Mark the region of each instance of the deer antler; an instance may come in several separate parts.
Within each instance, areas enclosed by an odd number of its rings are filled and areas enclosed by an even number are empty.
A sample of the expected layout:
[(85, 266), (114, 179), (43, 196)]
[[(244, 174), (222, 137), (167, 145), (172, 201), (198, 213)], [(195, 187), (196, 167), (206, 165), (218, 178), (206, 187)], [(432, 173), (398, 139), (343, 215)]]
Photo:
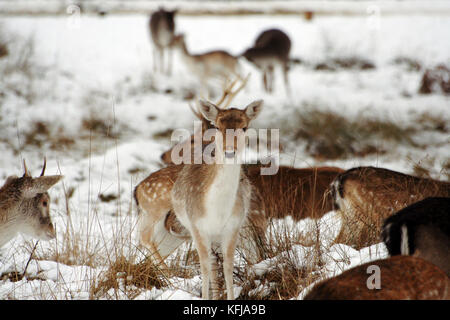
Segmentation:
[(40, 175), (41, 177), (44, 176), (45, 171), (46, 167), (46, 157), (44, 157), (44, 163), (43, 168)]
[(231, 82), (226, 86), (220, 99), (215, 105), (223, 109), (227, 108), (230, 104), (231, 102), (234, 98), (246, 85), (250, 76), (250, 72), (241, 82), (240, 86), (233, 91), (233, 87), (235, 86), (239, 79), (238, 78)]
[(27, 168), (25, 159), (23, 159), (24, 170), (24, 174), (23, 177), (29, 177), (30, 175)]

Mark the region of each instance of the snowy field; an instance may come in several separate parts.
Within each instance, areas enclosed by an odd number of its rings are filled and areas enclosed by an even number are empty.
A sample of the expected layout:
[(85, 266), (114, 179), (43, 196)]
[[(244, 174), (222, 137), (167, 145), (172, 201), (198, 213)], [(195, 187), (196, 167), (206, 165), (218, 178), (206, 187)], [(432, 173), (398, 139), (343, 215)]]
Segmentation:
[[(182, 64), (179, 56), (174, 56), (174, 75), (166, 76), (152, 73), (152, 50), (147, 27), (148, 15), (81, 15), (77, 20), (64, 16), (1, 16), (0, 21), (0, 39), (8, 43), (10, 54), (0, 60), (0, 184), (10, 175), (21, 175), (23, 158), (34, 175), (38, 175), (45, 155), (47, 159), (47, 174), (64, 174), (64, 180), (51, 189), (51, 214), (57, 230), (57, 239), (48, 242), (40, 241), (34, 250), (35, 240), (20, 235), (0, 249), (0, 294), (0, 299), (200, 299), (201, 285), (198, 266), (189, 265), (190, 276), (164, 279), (165, 285), (143, 290), (134, 286), (125, 271), (117, 275), (117, 286), (106, 290), (97, 289), (115, 262), (124, 257), (137, 264), (145, 258), (145, 251), (138, 247), (136, 227), (137, 214), (132, 195), (134, 187), (145, 177), (161, 167), (160, 155), (170, 147), (170, 131), (177, 128), (193, 129), (193, 117), (186, 98), (197, 86), (197, 81)], [(243, 60), (243, 68), (251, 74), (249, 85), (233, 100), (233, 105), (243, 106), (256, 99), (265, 99), (264, 110), (253, 126), (264, 128), (280, 128), (282, 146), (280, 164), (300, 167), (331, 165), (346, 169), (362, 165), (378, 166), (416, 175), (419, 168), (433, 178), (447, 180), (450, 166), (450, 96), (438, 92), (427, 95), (418, 94), (423, 71), (439, 64), (450, 65), (450, 15), (411, 14), (405, 16), (400, 13), (386, 16), (318, 16), (310, 21), (295, 15), (178, 16), (176, 29), (185, 34), (188, 48), (197, 54), (210, 49), (225, 49), (236, 55), (242, 53), (263, 29), (278, 27), (290, 36), (293, 44), (291, 56), (302, 63), (293, 64), (289, 74), (292, 94), (287, 96), (278, 72), (275, 93), (270, 95), (263, 92), (259, 71)], [(330, 113), (356, 123), (363, 119), (373, 119), (394, 124), (411, 135), (404, 140), (383, 139), (379, 134), (369, 138), (378, 151), (339, 155), (334, 157), (319, 156), (307, 138), (293, 138), (303, 114)], [(347, 246), (331, 242), (339, 229), (339, 220), (332, 211), (322, 219), (324, 264), (319, 277), (327, 277), (362, 263), (387, 256), (385, 248), (380, 244), (357, 251)], [(286, 256), (292, 257), (296, 267), (301, 268), (311, 248), (296, 244), (288, 251), (250, 267), (237, 257), (236, 272), (257, 275), (268, 271)], [(368, 69), (342, 68), (321, 70), (316, 66), (337, 58), (359, 58), (370, 62), (374, 66)], [(255, 280), (253, 288), (260, 298), (270, 289), (271, 283)], [(302, 233), (310, 221), (277, 221)], [(26, 274), (21, 280), (13, 281), (6, 276), (12, 272), (23, 273), (26, 266)], [(237, 297), (243, 289), (241, 282), (235, 280)], [(299, 295), (290, 298), (301, 299), (307, 290), (299, 290)], [(188, 244), (178, 250), (190, 250)]]

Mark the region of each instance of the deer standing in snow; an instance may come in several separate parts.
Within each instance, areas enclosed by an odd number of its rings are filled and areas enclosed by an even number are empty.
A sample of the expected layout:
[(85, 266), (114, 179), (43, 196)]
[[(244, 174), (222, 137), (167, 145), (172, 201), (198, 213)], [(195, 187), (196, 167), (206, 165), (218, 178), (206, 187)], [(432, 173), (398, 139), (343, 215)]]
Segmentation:
[[(209, 299), (209, 280), (216, 284), (215, 273), (212, 275), (211, 247), (217, 245), (221, 248), (223, 255), (223, 266), (227, 297), (230, 300), (234, 299), (233, 284), (233, 275), (234, 255), (240, 229), (247, 215), (251, 199), (251, 186), (246, 176), (242, 173), (240, 159), (243, 150), (241, 141), (245, 138), (245, 131), (253, 119), (260, 113), (262, 106), (261, 100), (250, 103), (244, 110), (232, 108), (224, 110), (217, 108), (213, 103), (200, 100), (200, 111), (217, 129), (215, 140), (215, 164), (185, 165), (180, 171), (172, 189), (172, 202), (175, 213), (179, 221), (189, 232), (192, 237), (199, 256), (202, 278), (202, 298)], [(235, 132), (230, 146), (230, 130)]]
[(8, 177), (5, 183), (0, 189), (0, 248), (18, 233), (21, 232), (40, 239), (47, 240), (55, 238), (55, 232), (50, 215), (50, 197), (47, 190), (59, 181), (64, 176), (58, 175), (48, 176), (44, 176), (46, 164), (44, 160), (44, 165), (40, 176), (36, 178), (30, 177), (24, 161), (24, 168), (25, 172), (22, 177), (12, 176)]
[[(172, 47), (175, 35), (175, 24), (174, 17), (176, 13), (176, 10), (171, 11), (167, 11), (161, 8), (151, 15), (149, 23), (150, 32), (153, 43), (153, 67), (154, 71), (157, 71), (159, 65), (159, 71), (163, 73), (171, 74), (172, 62)], [(167, 52), (168, 61), (167, 70), (164, 70), (164, 60), (165, 52)]]
[(257, 38), (253, 46), (245, 51), (242, 55), (249, 61), (262, 71), (263, 75), (263, 83), (265, 91), (271, 93), (274, 89), (274, 68), (280, 65), (283, 73), (286, 92), (289, 93), (289, 83), (288, 79), (289, 61), (289, 55), (291, 47), (291, 41), (287, 34), (278, 29), (270, 29), (261, 33)]

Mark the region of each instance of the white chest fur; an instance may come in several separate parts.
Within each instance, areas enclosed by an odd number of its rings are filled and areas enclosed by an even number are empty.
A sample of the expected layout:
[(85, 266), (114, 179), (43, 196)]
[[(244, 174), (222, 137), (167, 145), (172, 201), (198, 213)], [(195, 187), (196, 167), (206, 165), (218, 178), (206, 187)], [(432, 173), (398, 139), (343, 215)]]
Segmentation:
[(240, 165), (222, 165), (218, 171), (205, 196), (205, 215), (197, 222), (203, 226), (202, 229), (207, 231), (211, 237), (220, 236), (231, 228), (231, 229), (235, 229), (235, 224), (239, 222), (241, 218), (232, 215), (236, 200), (240, 181)]

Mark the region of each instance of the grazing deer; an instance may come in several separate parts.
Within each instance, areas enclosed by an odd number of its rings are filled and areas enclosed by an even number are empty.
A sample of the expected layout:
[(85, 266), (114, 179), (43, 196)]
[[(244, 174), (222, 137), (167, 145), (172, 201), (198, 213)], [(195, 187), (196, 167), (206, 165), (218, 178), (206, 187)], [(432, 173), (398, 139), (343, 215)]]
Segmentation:
[[(176, 10), (171, 11), (167, 11), (162, 8), (152, 14), (150, 18), (149, 25), (152, 41), (153, 39), (153, 68), (156, 73), (158, 66), (161, 73), (171, 74), (172, 60), (172, 45), (174, 40), (175, 24), (174, 17), (176, 13)], [(166, 51), (168, 54), (168, 63), (166, 72), (164, 69), (164, 56)]]
[(262, 70), (263, 76), (263, 84), (266, 92), (273, 92), (274, 88), (274, 70), (276, 66), (281, 66), (283, 73), (286, 92), (289, 93), (289, 83), (288, 79), (289, 61), (289, 55), (291, 47), (291, 41), (287, 34), (278, 29), (270, 29), (261, 33), (257, 38), (253, 47), (249, 48), (241, 55), (254, 64), (258, 68)]
[[(337, 276), (320, 282), (311, 289), (304, 298), (306, 300), (446, 300), (450, 299), (450, 280), (446, 274), (432, 263), (417, 257), (407, 256), (395, 256), (386, 259), (369, 262), (348, 270)], [(379, 268), (379, 288), (373, 287), (369, 289), (370, 279), (375, 268)]]
[[(216, 284), (216, 279), (211, 278), (211, 247), (217, 245), (221, 248), (223, 255), (223, 266), (227, 297), (230, 300), (234, 299), (233, 284), (233, 276), (234, 254), (240, 229), (247, 215), (251, 198), (251, 186), (246, 176), (242, 174), (240, 160), (243, 144), (238, 141), (245, 139), (245, 131), (253, 119), (257, 117), (263, 105), (261, 100), (250, 103), (244, 110), (232, 108), (225, 110), (220, 109), (211, 103), (200, 100), (200, 111), (206, 119), (213, 123), (217, 130), (215, 142), (215, 164), (185, 165), (180, 171), (172, 189), (172, 202), (175, 213), (180, 222), (189, 232), (192, 237), (199, 256), (202, 278), (202, 298), (209, 299), (209, 280)], [(230, 129), (235, 132), (231, 146), (228, 138)]]
[(180, 34), (175, 36), (174, 42), (173, 44), (174, 48), (178, 49), (185, 64), (192, 73), (197, 76), (201, 83), (204, 90), (207, 90), (207, 81), (213, 79), (219, 79), (222, 83), (223, 89), (226, 85), (226, 81), (230, 78), (235, 78), (243, 81), (238, 58), (223, 50), (215, 50), (200, 54), (191, 54), (187, 48), (184, 35)]
[(424, 259), (436, 265), (446, 273), (450, 278), (450, 198), (436, 197), (430, 197), (415, 203), (401, 210), (386, 220), (383, 226), (382, 237), (391, 256), (400, 255), (413, 255)]
[(338, 176), (332, 184), (332, 191), (335, 207), (343, 220), (341, 232), (335, 242), (345, 243), (360, 248), (379, 242), (382, 225), (385, 219), (407, 206), (428, 197), (450, 197), (450, 183), (436, 180), (416, 177), (382, 168), (368, 167), (358, 167), (349, 170)]
[(24, 174), (22, 177), (12, 176), (8, 177), (5, 183), (0, 189), (0, 248), (18, 233), (21, 232), (40, 239), (47, 240), (55, 238), (55, 231), (49, 214), (50, 198), (47, 190), (59, 181), (64, 176), (58, 175), (48, 176), (44, 176), (46, 164), (44, 160), (44, 165), (40, 176), (36, 178), (32, 178), (27, 169), (24, 160)]

